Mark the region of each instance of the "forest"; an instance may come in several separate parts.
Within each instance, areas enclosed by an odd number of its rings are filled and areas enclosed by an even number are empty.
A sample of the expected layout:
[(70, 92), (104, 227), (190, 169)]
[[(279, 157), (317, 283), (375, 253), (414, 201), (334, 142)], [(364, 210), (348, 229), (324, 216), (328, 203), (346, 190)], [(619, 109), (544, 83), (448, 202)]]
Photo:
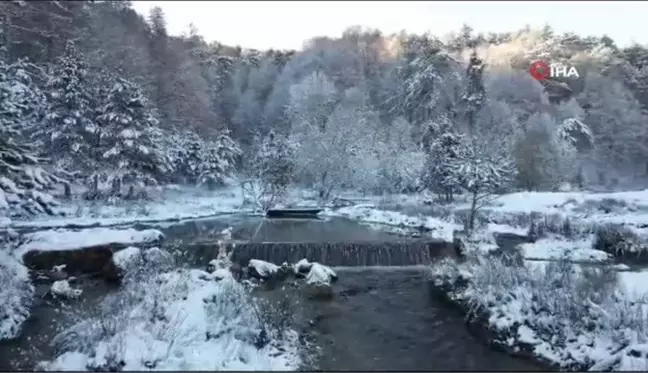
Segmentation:
[[(487, 35), (476, 33), (467, 25), (448, 35), (383, 34), (379, 31), (351, 26), (340, 38), (321, 37), (307, 41), (302, 50), (252, 50), (205, 40), (192, 24), (182, 36), (169, 35), (163, 10), (155, 7), (146, 18), (135, 12), (129, 1), (1, 1), (0, 5), (0, 217), (19, 218), (41, 213), (56, 214), (56, 206), (64, 199), (146, 198), (143, 186), (166, 184), (194, 185), (214, 189), (233, 180), (258, 182), (256, 193), (274, 202), (289, 185), (316, 190), (323, 199), (333, 198), (338, 191), (351, 189), (375, 194), (432, 192), (448, 203), (459, 193), (473, 194), (473, 205), (493, 194), (519, 190), (607, 190), (648, 186), (648, 47), (637, 45), (618, 47), (611, 38), (555, 33), (550, 26)], [(528, 73), (529, 64), (538, 59), (575, 66), (582, 72), (578, 79), (536, 81)]]

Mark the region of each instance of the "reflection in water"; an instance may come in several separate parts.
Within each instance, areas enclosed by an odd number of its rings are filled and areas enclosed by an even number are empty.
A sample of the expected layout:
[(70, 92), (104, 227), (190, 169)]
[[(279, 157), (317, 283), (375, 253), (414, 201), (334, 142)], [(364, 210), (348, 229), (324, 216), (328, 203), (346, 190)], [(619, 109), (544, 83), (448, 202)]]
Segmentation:
[(239, 217), (229, 216), (224, 218), (206, 219), (187, 222), (165, 227), (147, 226), (147, 228), (160, 228), (170, 240), (179, 240), (197, 242), (203, 242), (217, 239), (221, 231), (229, 226), (233, 227), (233, 239), (257, 242), (331, 242), (354, 241), (388, 241), (401, 240), (403, 237), (377, 230), (347, 219), (335, 218), (325, 220), (321, 219), (265, 219), (261, 217)]

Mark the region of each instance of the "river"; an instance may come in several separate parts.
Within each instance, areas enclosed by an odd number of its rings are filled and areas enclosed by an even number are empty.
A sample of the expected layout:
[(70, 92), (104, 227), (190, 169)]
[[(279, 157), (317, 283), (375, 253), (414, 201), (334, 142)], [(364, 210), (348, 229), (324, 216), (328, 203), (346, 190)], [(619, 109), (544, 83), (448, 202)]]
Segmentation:
[[(399, 267), (383, 267), (336, 268), (340, 280), (334, 285), (335, 295), (333, 300), (300, 302), (301, 319), (313, 321), (294, 326), (310, 336), (316, 345), (311, 352), (310, 369), (333, 370), (379, 371), (390, 370), (406, 371), (461, 370), (533, 371), (547, 369), (494, 350), (479, 341), (468, 332), (462, 315), (442, 304), (429, 294), (425, 266)], [(234, 233), (241, 239), (252, 239), (262, 241), (325, 241), (355, 240), (386, 241), (400, 239), (344, 219), (324, 221), (265, 222), (259, 229), (259, 219), (233, 219), (228, 220), (210, 220), (162, 227), (171, 241), (207, 240), (229, 224), (235, 226)], [(27, 324), (21, 337), (9, 343), (0, 344), (0, 370), (31, 370), (37, 360), (51, 358), (54, 352), (49, 345), (52, 337), (66, 313), (53, 303), (39, 302), (33, 313), (32, 321)], [(86, 284), (86, 299), (82, 306), (91, 309), (109, 289), (102, 285)]]

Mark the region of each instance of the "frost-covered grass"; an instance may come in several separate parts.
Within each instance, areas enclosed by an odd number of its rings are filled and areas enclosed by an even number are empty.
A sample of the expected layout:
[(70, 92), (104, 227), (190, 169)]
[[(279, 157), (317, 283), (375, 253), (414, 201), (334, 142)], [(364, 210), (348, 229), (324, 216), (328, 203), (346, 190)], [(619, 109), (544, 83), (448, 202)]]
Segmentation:
[(128, 274), (121, 290), (106, 300), (93, 316), (80, 318), (76, 324), (59, 334), (54, 340), (58, 352), (54, 360), (41, 363), (41, 369), (52, 370), (259, 370), (296, 370), (300, 363), (296, 333), (291, 330), (276, 331), (263, 322), (262, 311), (244, 287), (233, 279), (227, 270), (218, 270), (212, 273), (193, 269), (181, 269), (161, 271), (149, 266), (139, 267)]
[(531, 356), (565, 370), (603, 369), (622, 370), (645, 370), (648, 366), (648, 290), (648, 286), (644, 282), (642, 294), (627, 289), (624, 282), (620, 282), (617, 273), (608, 268), (586, 268), (559, 261), (536, 267), (507, 265), (502, 259), (477, 255), (461, 264), (448, 260), (442, 262), (431, 268), (434, 282), (452, 301), (462, 305), (474, 321), (481, 323), (491, 331), (495, 343), (505, 346), (510, 351)]

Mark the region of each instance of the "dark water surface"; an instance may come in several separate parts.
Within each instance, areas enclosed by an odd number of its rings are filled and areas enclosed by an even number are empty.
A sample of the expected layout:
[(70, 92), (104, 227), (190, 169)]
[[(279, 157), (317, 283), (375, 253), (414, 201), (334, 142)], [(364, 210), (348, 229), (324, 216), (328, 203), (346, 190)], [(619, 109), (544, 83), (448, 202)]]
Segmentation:
[(63, 328), (74, 324), (79, 316), (90, 316), (97, 308), (106, 295), (115, 290), (115, 287), (106, 284), (103, 280), (93, 279), (84, 279), (73, 286), (83, 290), (83, 294), (80, 299), (62, 302), (45, 296), (49, 289), (50, 285), (40, 284), (35, 286), (36, 294), (30, 318), (24, 325), (19, 338), (9, 341), (0, 341), (0, 371), (35, 371), (39, 362), (54, 359), (56, 352), (52, 342), (55, 335)]
[(531, 362), (512, 357), (492, 349), (479, 341), (468, 332), (463, 317), (431, 297), (427, 286), (424, 268), (385, 268), (337, 270), (340, 279), (336, 286), (336, 299), (330, 302), (311, 303), (307, 307), (318, 321), (314, 326), (319, 353), (315, 365), (321, 370), (398, 371), (472, 371), (476, 370), (499, 371), (538, 371), (546, 369)]
[(224, 228), (232, 227), (232, 238), (236, 240), (243, 240), (257, 242), (331, 242), (354, 241), (382, 241), (399, 240), (403, 238), (396, 235), (372, 228), (351, 220), (340, 218), (314, 219), (265, 219), (261, 217), (243, 216), (227, 216), (227, 217), (204, 219), (179, 223), (171, 225), (142, 225), (141, 228), (159, 228), (170, 240), (182, 240), (187, 242), (208, 241), (220, 237), (220, 233)]

